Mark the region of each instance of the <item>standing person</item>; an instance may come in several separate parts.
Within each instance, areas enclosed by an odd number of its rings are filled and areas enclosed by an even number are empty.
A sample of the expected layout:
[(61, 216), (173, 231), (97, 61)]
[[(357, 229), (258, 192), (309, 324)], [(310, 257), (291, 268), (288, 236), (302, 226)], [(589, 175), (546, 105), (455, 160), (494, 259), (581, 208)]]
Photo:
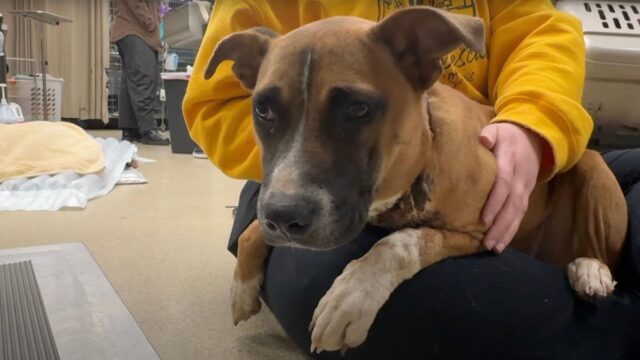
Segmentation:
[(123, 132), (122, 140), (135, 141), (140, 141), (145, 144), (156, 145), (167, 145), (171, 142), (160, 133), (154, 117), (154, 110), (158, 85), (159, 69), (158, 54), (163, 48), (160, 38), (159, 25), (160, 21), (158, 4), (153, 0), (113, 0), (114, 16), (111, 32), (110, 42), (117, 45), (122, 62), (122, 81), (119, 99), (119, 125)]

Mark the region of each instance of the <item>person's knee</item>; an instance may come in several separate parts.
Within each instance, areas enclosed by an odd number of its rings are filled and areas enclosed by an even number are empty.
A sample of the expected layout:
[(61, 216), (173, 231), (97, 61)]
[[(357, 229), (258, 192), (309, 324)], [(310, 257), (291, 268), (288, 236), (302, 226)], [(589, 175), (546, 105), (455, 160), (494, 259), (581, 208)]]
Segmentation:
[(604, 160), (610, 168), (624, 192), (627, 193), (636, 183), (640, 182), (640, 149), (627, 149), (625, 150), (617, 150), (605, 152), (603, 155)]
[(624, 245), (624, 250), (621, 263), (619, 267), (616, 275), (624, 283), (628, 286), (636, 288), (640, 288), (640, 181), (627, 189), (626, 198), (628, 209), (628, 224), (626, 242)]
[(242, 232), (251, 224), (256, 217), (256, 212), (257, 200), (260, 189), (260, 184), (250, 181), (248, 181), (241, 191), (238, 202), (238, 206), (234, 211), (234, 220), (231, 232), (227, 249), (235, 256), (237, 256), (237, 241)]
[(365, 229), (358, 237), (351, 242), (339, 248), (327, 251), (317, 251), (285, 247), (274, 247), (266, 263), (262, 298), (269, 307), (287, 333), (299, 346), (306, 347), (310, 346), (310, 335), (308, 327), (315, 308), (322, 297), (329, 289), (336, 277), (340, 275), (344, 268), (349, 262), (362, 256), (380, 239), (388, 233), (384, 230), (370, 227)]

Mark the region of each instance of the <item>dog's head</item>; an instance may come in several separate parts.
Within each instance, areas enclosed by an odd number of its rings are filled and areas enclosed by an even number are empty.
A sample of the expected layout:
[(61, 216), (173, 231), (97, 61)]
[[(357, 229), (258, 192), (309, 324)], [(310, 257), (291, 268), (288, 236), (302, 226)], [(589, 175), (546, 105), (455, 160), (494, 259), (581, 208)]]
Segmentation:
[(417, 153), (425, 141), (430, 141), (424, 132), (426, 118), (422, 95), (442, 74), (440, 58), (462, 44), (480, 53), (484, 53), (484, 28), (481, 20), (424, 7), (416, 7), (396, 12), (378, 24), (354, 17), (334, 17), (308, 24), (282, 36), (264, 28), (256, 28), (230, 35), (219, 43), (205, 72), (205, 78), (210, 78), (223, 60), (235, 61), (232, 69), (244, 87), (252, 91), (254, 127), (261, 150), (264, 178), (258, 204), (258, 217), (267, 241), (270, 245), (288, 245), (327, 250), (352, 240), (364, 228), (372, 201), (382, 196), (379, 187), (390, 178), (404, 175), (390, 172), (401, 168), (391, 164), (407, 161), (408, 166), (415, 166), (415, 158), (427, 155)]

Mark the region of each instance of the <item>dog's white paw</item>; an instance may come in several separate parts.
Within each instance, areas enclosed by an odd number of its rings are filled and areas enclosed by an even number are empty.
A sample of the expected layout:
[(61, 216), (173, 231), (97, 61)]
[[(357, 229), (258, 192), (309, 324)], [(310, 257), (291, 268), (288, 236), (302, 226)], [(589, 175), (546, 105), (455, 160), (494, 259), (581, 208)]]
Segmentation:
[(604, 298), (613, 292), (616, 284), (608, 267), (597, 259), (591, 258), (578, 258), (568, 265), (567, 273), (570, 284), (581, 298), (588, 301), (593, 301)]
[(231, 288), (231, 300), (232, 314), (234, 325), (236, 325), (240, 322), (248, 319), (259, 312), (261, 308), (261, 303), (259, 297), (259, 293), (262, 280), (262, 276), (259, 276), (254, 279), (244, 282), (234, 279)]
[(390, 295), (391, 291), (384, 289), (381, 282), (368, 276), (364, 271), (359, 271), (356, 263), (352, 262), (334, 282), (332, 286), (319, 303), (315, 310), (309, 330), (312, 331), (311, 340), (311, 353), (315, 352), (340, 350), (344, 353), (347, 349), (355, 347), (363, 343), (378, 312)]

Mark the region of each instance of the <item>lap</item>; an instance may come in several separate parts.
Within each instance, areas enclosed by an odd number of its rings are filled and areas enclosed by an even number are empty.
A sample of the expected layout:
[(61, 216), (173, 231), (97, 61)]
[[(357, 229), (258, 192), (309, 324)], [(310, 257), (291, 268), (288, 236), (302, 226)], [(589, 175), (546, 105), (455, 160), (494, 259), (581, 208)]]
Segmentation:
[(632, 149), (628, 150), (618, 150), (608, 151), (602, 154), (605, 160), (614, 174), (624, 193), (628, 208), (628, 233), (621, 265), (618, 274), (622, 281), (640, 286), (640, 149)]
[[(629, 347), (640, 339), (640, 296), (637, 290), (623, 283), (612, 297), (595, 305), (585, 303), (577, 299), (567, 283), (564, 271), (514, 251), (507, 251), (499, 256), (484, 254), (446, 260), (423, 270), (396, 290), (377, 316), (365, 343), (347, 353), (346, 359), (481, 358), (553, 359), (560, 358), (590, 359), (629, 358), (631, 351), (637, 357), (637, 350)], [(292, 340), (303, 349), (310, 349), (309, 323), (317, 303), (349, 262), (365, 254), (374, 243), (386, 235), (385, 230), (368, 226), (356, 240), (340, 248), (324, 252), (287, 248), (273, 248), (267, 261), (262, 297)], [(606, 159), (623, 187), (630, 207), (630, 231), (623, 271), (629, 279), (635, 279), (640, 261), (640, 227), (640, 204), (640, 175), (628, 175), (640, 167), (640, 152), (605, 153)], [(259, 184), (249, 183), (243, 190), (229, 248), (235, 254), (235, 239), (255, 217), (255, 202)], [(318, 358), (341, 359), (340, 353), (323, 353)]]
[[(639, 319), (634, 313), (637, 308), (631, 295), (623, 293), (595, 306), (578, 301), (567, 284), (564, 271), (514, 251), (508, 251), (499, 256), (485, 254), (447, 260), (425, 269), (399, 287), (380, 311), (364, 345), (348, 351), (347, 359), (406, 359), (423, 358), (436, 359), (489, 358), (493, 359), (512, 358), (546, 358), (607, 359), (612, 354), (624, 354), (628, 334), (632, 334)], [(300, 348), (309, 350), (310, 342), (309, 323), (316, 305), (348, 262), (364, 254), (384, 234), (376, 229), (366, 229), (356, 241), (344, 247), (327, 252), (319, 253), (300, 249), (274, 248), (266, 268), (263, 298), (287, 333)], [(319, 359), (342, 359), (338, 353), (323, 353)]]

